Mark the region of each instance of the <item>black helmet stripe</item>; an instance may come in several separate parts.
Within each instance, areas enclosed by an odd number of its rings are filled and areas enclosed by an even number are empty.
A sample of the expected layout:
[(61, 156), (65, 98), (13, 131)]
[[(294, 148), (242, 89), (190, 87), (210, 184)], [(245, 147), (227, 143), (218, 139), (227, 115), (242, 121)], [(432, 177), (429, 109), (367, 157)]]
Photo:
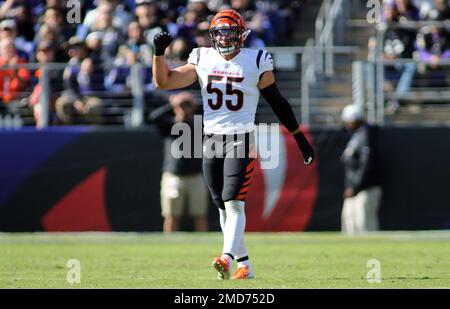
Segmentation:
[(256, 60), (256, 63), (258, 70), (260, 66), (260, 61), (263, 51), (264, 50), (259, 50)]

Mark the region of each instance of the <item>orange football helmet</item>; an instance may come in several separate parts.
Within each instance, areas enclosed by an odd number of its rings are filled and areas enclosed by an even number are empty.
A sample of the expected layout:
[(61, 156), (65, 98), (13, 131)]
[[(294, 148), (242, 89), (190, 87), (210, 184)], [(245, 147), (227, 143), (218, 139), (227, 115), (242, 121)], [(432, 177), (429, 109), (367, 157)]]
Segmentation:
[(221, 11), (215, 15), (210, 25), (209, 31), (211, 38), (213, 47), (220, 53), (223, 55), (228, 55), (241, 48), (244, 44), (246, 38), (250, 31), (251, 30), (246, 30), (246, 26), (244, 18), (236, 11), (232, 9), (227, 9)]

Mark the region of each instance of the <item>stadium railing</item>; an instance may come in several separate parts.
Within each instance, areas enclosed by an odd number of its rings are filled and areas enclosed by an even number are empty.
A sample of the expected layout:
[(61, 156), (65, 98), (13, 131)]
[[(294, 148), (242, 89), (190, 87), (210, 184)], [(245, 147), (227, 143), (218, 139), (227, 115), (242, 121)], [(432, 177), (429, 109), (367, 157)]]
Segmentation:
[[(102, 89), (90, 91), (89, 95), (103, 99), (103, 110), (102, 115), (105, 125), (124, 125), (130, 127), (138, 127), (145, 123), (145, 115), (154, 108), (162, 104), (161, 97), (152, 95), (162, 93), (154, 89), (151, 76), (151, 67), (146, 67), (141, 64), (137, 64), (131, 67), (119, 66), (104, 67), (104, 77), (98, 80)], [(27, 87), (19, 91), (16, 99), (12, 102), (0, 102), (0, 128), (36, 125), (33, 112), (28, 103), (34, 87), (39, 84), (42, 90), (39, 99), (41, 110), (39, 117), (39, 128), (44, 128), (50, 125), (59, 124), (54, 109), (54, 98), (60, 96), (64, 91), (62, 85), (58, 91), (54, 91), (54, 81), (51, 77), (52, 73), (59, 71), (61, 78), (59, 82), (63, 85), (62, 74), (66, 67), (67, 63), (53, 63), (42, 65), (35, 63), (29, 63), (10, 66), (1, 66), (0, 71), (23, 68), (27, 69), (32, 77)], [(288, 89), (287, 93), (295, 112), (301, 116), (302, 124), (309, 125), (310, 112), (309, 87), (314, 84), (316, 72), (314, 57), (317, 52), (327, 51), (333, 53), (355, 53), (355, 47), (337, 46), (321, 48), (314, 46), (314, 39), (305, 46), (277, 47), (266, 47), (273, 55), (276, 73), (287, 73), (290, 78), (280, 79), (281, 88), (285, 84)], [(119, 70), (127, 70), (126, 79), (117, 76)], [(189, 89), (200, 99), (200, 91), (194, 87)], [(266, 105), (258, 109), (258, 113), (265, 113)], [(9, 118), (15, 118), (15, 122), (9, 121)], [(74, 124), (85, 124), (81, 121)], [(40, 69), (40, 75), (35, 74)], [(174, 66), (181, 65), (177, 62)], [(148, 74), (142, 73), (144, 71), (149, 72)], [(5, 117), (8, 121), (2, 121)]]
[[(385, 125), (387, 120), (392, 120), (394, 119), (397, 111), (405, 106), (416, 107), (409, 109), (414, 114), (423, 111), (430, 111), (447, 113), (447, 122), (444, 115), (434, 121), (437, 124), (450, 123), (450, 84), (445, 80), (439, 81), (446, 84), (438, 87), (430, 86), (422, 86), (422, 84), (432, 84), (436, 82), (435, 78), (425, 77), (420, 78), (416, 76), (411, 84), (406, 91), (397, 91), (398, 82), (391, 87), (393, 89), (385, 89), (385, 81), (386, 83), (385, 71), (386, 67), (394, 67), (407, 64), (414, 64), (414, 68), (422, 68), (419, 70), (426, 70), (430, 63), (413, 59), (379, 60), (369, 61), (357, 61), (353, 62), (352, 71), (352, 88), (353, 104), (363, 106), (367, 113), (367, 118), (370, 123)], [(450, 60), (441, 60), (433, 65), (437, 71), (448, 76), (450, 75)], [(398, 106), (394, 107), (388, 104), (390, 102), (398, 102)], [(422, 121), (434, 122), (433, 120), (422, 117)], [(411, 122), (417, 121), (418, 117), (411, 117)], [(388, 124), (396, 124), (392, 121)], [(408, 109), (402, 109), (403, 112)]]
[[(384, 38), (385, 34), (388, 29), (409, 29), (418, 30), (422, 27), (427, 26), (435, 26), (441, 28), (450, 28), (450, 20), (444, 21), (420, 21), (416, 22), (410, 21), (399, 23), (381, 23), (376, 26), (376, 46), (373, 57), (366, 62), (359, 62), (354, 64), (353, 71), (353, 92), (355, 104), (363, 104), (362, 99), (361, 90), (365, 89), (365, 94), (367, 101), (367, 112), (368, 120), (374, 123), (381, 125), (385, 124), (388, 114), (393, 114), (395, 111), (390, 110), (386, 111), (386, 103), (394, 101), (414, 101), (418, 103), (429, 102), (439, 102), (439, 105), (429, 105), (428, 107), (434, 109), (441, 109), (447, 111), (450, 107), (450, 83), (440, 87), (416, 87), (412, 84), (409, 90), (400, 92), (396, 91), (386, 91), (385, 88), (386, 77), (385, 73), (388, 66), (396, 66), (404, 64), (414, 64), (414, 68), (421, 68), (423, 71), (430, 66), (430, 63), (416, 59), (418, 58), (397, 59), (390, 61), (384, 60), (383, 56), (384, 50)], [(433, 65), (443, 70), (444, 76), (449, 74), (450, 60), (442, 59)], [(422, 78), (422, 84), (432, 83), (432, 80), (426, 78)], [(365, 86), (361, 84), (365, 80)], [(365, 75), (365, 78), (358, 78)], [(417, 75), (414, 80), (417, 81)], [(418, 120), (414, 118), (411, 120)]]
[(307, 126), (311, 126), (310, 117), (313, 111), (311, 106), (312, 98), (310, 89), (315, 86), (318, 80), (322, 78), (323, 74), (320, 73), (320, 69), (317, 69), (317, 64), (316, 60), (318, 54), (330, 54), (334, 56), (338, 54), (351, 55), (358, 54), (360, 49), (356, 46), (331, 46), (319, 47), (314, 44), (314, 39), (309, 39), (306, 44), (304, 52), (302, 56), (302, 74), (301, 81), (302, 85), (301, 87), (302, 91), (301, 95), (302, 123)]
[[(118, 66), (102, 67), (102, 76), (96, 78), (94, 89), (88, 91), (89, 96), (101, 98), (103, 107), (102, 116), (105, 124), (114, 124), (125, 125), (134, 127), (142, 125), (144, 121), (144, 113), (146, 109), (158, 104), (152, 101), (151, 93), (154, 89), (151, 79), (151, 68), (136, 64), (131, 67), (125, 66)], [(5, 129), (22, 125), (35, 125), (33, 110), (30, 104), (30, 97), (38, 84), (41, 88), (38, 102), (40, 106), (39, 121), (39, 128), (44, 128), (55, 122), (55, 99), (61, 96), (65, 90), (63, 86), (63, 72), (68, 65), (64, 63), (51, 63), (43, 65), (35, 63), (0, 66), (0, 70), (3, 85), (6, 81), (5, 72), (25, 69), (29, 73), (30, 79), (27, 86), (15, 92), (14, 98), (5, 101), (3, 95), (0, 99), (0, 127)], [(20, 125), (2, 120), (20, 117)], [(121, 75), (120, 71), (125, 69), (126, 73)], [(56, 80), (52, 74), (58, 72)], [(60, 83), (56, 88), (54, 83)]]
[(318, 49), (315, 54), (315, 69), (319, 74), (324, 74), (328, 77), (334, 76), (334, 56), (333, 47), (336, 43), (336, 37), (339, 38), (342, 36), (347, 18), (350, 10), (348, 9), (349, 2), (341, 0), (324, 0), (320, 8), (315, 24), (315, 44)]

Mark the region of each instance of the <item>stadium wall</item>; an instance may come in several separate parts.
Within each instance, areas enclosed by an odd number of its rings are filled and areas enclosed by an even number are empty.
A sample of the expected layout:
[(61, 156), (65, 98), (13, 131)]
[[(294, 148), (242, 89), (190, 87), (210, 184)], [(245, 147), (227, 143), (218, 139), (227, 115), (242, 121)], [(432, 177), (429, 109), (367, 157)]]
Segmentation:
[[(54, 127), (41, 131), (29, 128), (13, 131), (0, 131), (0, 231), (161, 231), (162, 219), (160, 215), (159, 196), (162, 159), (162, 141), (156, 129), (152, 127), (141, 129), (70, 127)], [(252, 187), (247, 198), (247, 231), (331, 231), (340, 229), (343, 183), (343, 169), (339, 159), (349, 136), (344, 130), (315, 130), (307, 133), (316, 146), (318, 158), (310, 168), (304, 166), (294, 141), (287, 133), (281, 134), (280, 169), (264, 171), (257, 162)], [(383, 178), (383, 197), (380, 212), (381, 230), (450, 229), (450, 197), (449, 193), (450, 157), (450, 128), (418, 128), (382, 128), (379, 137)], [(209, 215), (212, 229), (219, 230), (217, 211), (211, 204)], [(187, 217), (183, 219), (183, 229), (192, 230), (192, 222)]]

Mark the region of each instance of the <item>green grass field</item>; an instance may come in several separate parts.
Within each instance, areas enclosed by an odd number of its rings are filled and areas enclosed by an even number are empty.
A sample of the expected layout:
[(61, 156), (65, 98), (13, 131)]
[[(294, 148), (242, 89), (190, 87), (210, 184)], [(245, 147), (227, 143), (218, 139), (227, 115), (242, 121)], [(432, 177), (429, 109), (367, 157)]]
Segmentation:
[[(348, 237), (335, 233), (284, 233), (248, 234), (246, 239), (257, 277), (253, 280), (237, 281), (216, 281), (216, 274), (210, 265), (212, 258), (220, 252), (222, 237), (220, 233), (178, 233), (169, 236), (158, 233), (142, 234), (131, 233), (45, 234), (0, 234), (0, 288), (232, 288), (450, 288), (450, 232), (398, 232), (394, 233), (379, 233), (372, 235)], [(81, 284), (70, 284), (65, 280), (69, 269), (65, 265), (69, 259), (79, 259), (81, 266)], [(369, 270), (366, 262), (371, 259), (378, 259), (381, 264), (382, 283), (368, 283), (366, 276)]]

